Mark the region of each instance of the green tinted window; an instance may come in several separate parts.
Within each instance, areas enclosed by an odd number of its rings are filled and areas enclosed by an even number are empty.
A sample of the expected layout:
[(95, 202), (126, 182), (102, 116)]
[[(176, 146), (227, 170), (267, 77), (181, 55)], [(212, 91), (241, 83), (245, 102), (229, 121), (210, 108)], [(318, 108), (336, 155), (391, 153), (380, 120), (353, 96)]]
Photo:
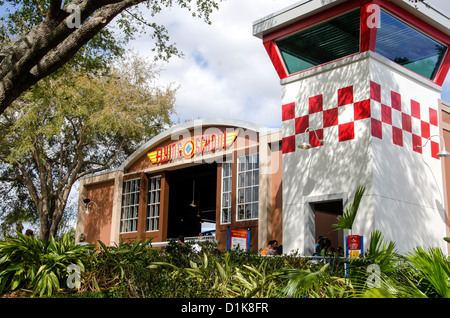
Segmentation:
[(359, 52), (360, 22), (360, 10), (358, 9), (317, 25), (291, 35), (277, 41), (276, 42), (288, 71), (291, 74), (353, 54)]
[(381, 10), (380, 13), (380, 27), (377, 31), (377, 39), (375, 51), (393, 61), (429, 79), (433, 79), (441, 63), (446, 51), (447, 47), (387, 13)]

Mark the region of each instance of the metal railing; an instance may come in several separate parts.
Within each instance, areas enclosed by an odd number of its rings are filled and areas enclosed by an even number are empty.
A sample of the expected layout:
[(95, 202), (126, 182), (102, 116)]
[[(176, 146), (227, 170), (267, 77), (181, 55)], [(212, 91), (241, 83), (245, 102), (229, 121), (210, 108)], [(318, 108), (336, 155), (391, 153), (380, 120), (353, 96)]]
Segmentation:
[[(206, 235), (204, 236), (199, 236), (185, 237), (185, 242), (193, 242), (216, 241), (215, 238), (216, 238), (215, 235)], [(170, 241), (175, 241), (178, 239), (174, 238), (171, 238), (164, 242), (152, 242), (151, 245), (153, 247), (164, 247), (168, 245)]]

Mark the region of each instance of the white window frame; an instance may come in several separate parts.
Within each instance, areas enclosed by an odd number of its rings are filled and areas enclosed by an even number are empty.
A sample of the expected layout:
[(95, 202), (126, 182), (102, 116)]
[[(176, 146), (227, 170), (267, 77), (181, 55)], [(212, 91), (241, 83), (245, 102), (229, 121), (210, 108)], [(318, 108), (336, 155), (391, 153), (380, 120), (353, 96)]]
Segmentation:
[[(231, 222), (231, 218), (232, 196), (232, 169), (233, 167), (232, 162), (223, 162), (222, 164), (221, 187), (221, 202), (220, 223), (223, 224), (230, 224)], [(229, 175), (225, 176), (224, 173), (225, 170), (224, 165), (229, 165)], [(228, 216), (227, 220), (224, 220), (224, 209), (227, 209), (228, 215)], [(227, 182), (229, 187), (228, 191), (224, 191), (224, 186), (225, 182)], [(225, 194), (228, 198), (228, 202), (227, 203), (224, 199)]]
[[(147, 200), (146, 221), (146, 232), (154, 232), (159, 231), (159, 219), (160, 215), (161, 189), (161, 175), (156, 176), (152, 176), (148, 177), (148, 196)], [(152, 181), (158, 179), (160, 180), (156, 182), (156, 187), (152, 189)], [(153, 210), (153, 216), (151, 211)], [(151, 227), (150, 225), (154, 225)]]
[[(236, 221), (240, 221), (257, 220), (259, 216), (259, 153), (253, 153), (247, 155), (241, 156), (237, 158), (236, 195)], [(245, 212), (245, 208), (249, 206), (251, 207), (250, 216)], [(240, 174), (243, 173), (243, 187), (240, 183), (241, 179)], [(253, 161), (256, 156), (257, 160), (257, 164)], [(241, 206), (243, 209), (243, 216), (240, 210)], [(250, 166), (249, 163), (255, 164), (255, 166)], [(244, 169), (242, 171), (242, 164), (244, 165)], [(244, 158), (245, 162), (241, 162)], [(244, 199), (240, 200), (242, 196)]]
[[(122, 201), (121, 215), (120, 224), (120, 233), (130, 233), (137, 232), (138, 224), (139, 201), (140, 183), (140, 178), (126, 180), (123, 182)], [(137, 191), (135, 186), (133, 187), (133, 191), (126, 192), (132, 187), (132, 185), (137, 182)], [(127, 186), (128, 183), (131, 186)]]

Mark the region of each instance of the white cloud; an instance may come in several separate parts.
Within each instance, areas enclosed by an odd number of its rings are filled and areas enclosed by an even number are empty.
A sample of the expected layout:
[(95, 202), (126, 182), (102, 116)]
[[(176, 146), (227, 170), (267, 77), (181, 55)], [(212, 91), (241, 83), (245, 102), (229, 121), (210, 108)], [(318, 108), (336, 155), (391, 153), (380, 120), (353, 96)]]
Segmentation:
[[(157, 21), (166, 25), (171, 39), (184, 54), (184, 58), (172, 58), (168, 63), (163, 65), (162, 80), (179, 84), (180, 89), (177, 95), (177, 112), (180, 121), (199, 118), (216, 117), (224, 117), (242, 119), (274, 127), (281, 127), (281, 89), (278, 77), (266, 53), (261, 40), (252, 35), (252, 22), (298, 1), (292, 0), (228, 0), (220, 3), (220, 9), (211, 16), (212, 24), (208, 25), (201, 20), (192, 18), (188, 11), (176, 7), (157, 16)], [(151, 55), (152, 41), (144, 36), (129, 44), (143, 55)]]
[[(161, 80), (168, 82), (175, 82), (181, 86), (177, 96), (177, 109), (178, 117), (174, 117), (174, 121), (213, 117), (226, 117), (246, 120), (273, 127), (281, 127), (281, 88), (279, 79), (260, 40), (252, 35), (252, 23), (256, 20), (298, 2), (297, 0), (226, 0), (220, 4), (219, 10), (211, 15), (212, 25), (208, 25), (200, 19), (194, 19), (187, 10), (176, 8), (162, 12), (156, 18), (158, 23), (164, 24), (169, 32), (170, 38), (184, 54), (184, 58), (172, 58), (168, 63), (163, 65)], [(129, 45), (144, 55), (152, 53), (153, 41), (144, 35)], [(440, 8), (450, 13), (448, 0), (429, 0), (429, 3), (438, 3)], [(448, 76), (444, 86), (443, 98), (450, 101), (450, 80)]]

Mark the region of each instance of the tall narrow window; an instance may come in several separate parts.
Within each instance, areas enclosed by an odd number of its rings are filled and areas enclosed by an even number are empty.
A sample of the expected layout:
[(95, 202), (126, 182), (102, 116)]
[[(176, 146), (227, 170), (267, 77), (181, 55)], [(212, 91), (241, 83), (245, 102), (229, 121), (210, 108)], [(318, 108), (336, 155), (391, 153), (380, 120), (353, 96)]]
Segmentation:
[(137, 231), (138, 216), (139, 202), (139, 197), (140, 179), (134, 179), (125, 181), (123, 187), (122, 206), (121, 217), (120, 232), (123, 233), (133, 232)]
[(237, 221), (243, 220), (258, 219), (259, 186), (259, 158), (258, 154), (245, 155), (247, 156), (238, 157), (238, 183), (237, 190), (238, 194), (237, 205)]
[(232, 162), (224, 162), (222, 165), (222, 189), (221, 212), (221, 223), (231, 223), (231, 191), (232, 169)]
[(160, 200), (161, 182), (161, 176), (157, 176), (155, 177), (150, 177), (149, 182), (148, 201), (147, 208), (146, 227), (146, 231), (159, 231)]

